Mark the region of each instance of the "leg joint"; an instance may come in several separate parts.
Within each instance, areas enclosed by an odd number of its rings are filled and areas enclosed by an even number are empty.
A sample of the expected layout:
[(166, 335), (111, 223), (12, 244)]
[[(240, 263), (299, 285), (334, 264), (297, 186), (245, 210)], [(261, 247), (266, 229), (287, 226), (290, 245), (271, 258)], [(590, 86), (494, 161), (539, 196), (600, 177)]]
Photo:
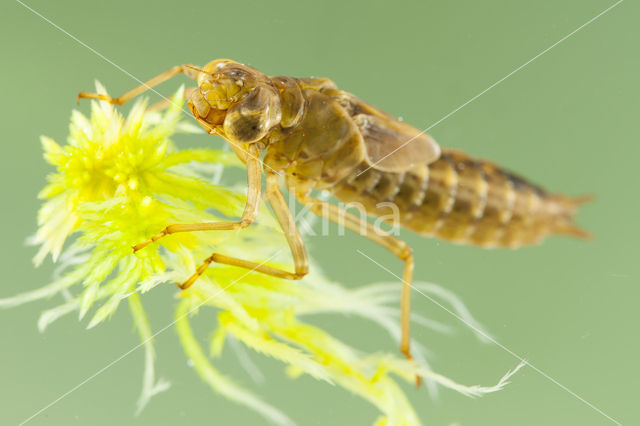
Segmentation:
[(294, 279), (297, 280), (301, 279), (306, 276), (309, 272), (309, 266), (306, 264), (304, 264), (297, 267), (296, 266), (296, 271), (294, 274)]
[(248, 227), (249, 226), (254, 222), (254, 218), (243, 218), (238, 224), (239, 229), (243, 229)]
[(323, 211), (323, 207), (322, 203), (318, 202), (311, 201), (305, 204), (308, 209), (312, 212), (317, 215), (322, 216)]
[(403, 248), (398, 257), (402, 260), (405, 261), (409, 261), (413, 259), (413, 251), (411, 247), (409, 245), (405, 244)]

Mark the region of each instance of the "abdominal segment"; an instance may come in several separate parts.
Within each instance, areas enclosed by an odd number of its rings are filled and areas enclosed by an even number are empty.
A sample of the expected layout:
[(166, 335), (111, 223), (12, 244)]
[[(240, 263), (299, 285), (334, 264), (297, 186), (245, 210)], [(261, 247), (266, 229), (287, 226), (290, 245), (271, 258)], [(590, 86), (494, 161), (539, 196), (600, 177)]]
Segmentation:
[(435, 162), (404, 172), (396, 173), (379, 171), (364, 163), (332, 188), (333, 195), (345, 203), (361, 203), (369, 214), (380, 216), (388, 213), (387, 203), (394, 203), (397, 207), (399, 224), (420, 234), (433, 236), (452, 242), (487, 247), (505, 247), (514, 248), (538, 243), (549, 234), (566, 234), (586, 238), (588, 234), (575, 226), (572, 221), (576, 208), (586, 200), (582, 198), (575, 199), (550, 193), (491, 163), (473, 158), (457, 150), (443, 150), (441, 157)]

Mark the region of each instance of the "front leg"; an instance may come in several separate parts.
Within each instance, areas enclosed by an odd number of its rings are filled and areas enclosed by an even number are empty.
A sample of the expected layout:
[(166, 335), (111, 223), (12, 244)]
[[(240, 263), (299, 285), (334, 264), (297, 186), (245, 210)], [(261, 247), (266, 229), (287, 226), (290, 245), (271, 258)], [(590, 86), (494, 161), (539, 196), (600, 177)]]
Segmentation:
[(248, 153), (246, 162), (248, 177), (248, 187), (247, 202), (241, 217), (240, 221), (232, 222), (220, 222), (185, 224), (175, 224), (169, 225), (163, 230), (149, 239), (133, 246), (134, 253), (139, 250), (156, 241), (163, 237), (174, 233), (210, 230), (233, 230), (245, 228), (254, 222), (258, 211), (261, 193), (262, 178), (261, 173), (261, 166), (258, 149), (255, 144), (251, 144), (248, 149)]
[(118, 97), (112, 97), (102, 94), (90, 92), (80, 92), (77, 97), (77, 100), (83, 99), (93, 99), (105, 101), (117, 105), (121, 105), (144, 92), (151, 89), (155, 86), (180, 74), (184, 74), (189, 77), (195, 80), (201, 71), (198, 67), (190, 64), (184, 64), (182, 65), (176, 66), (156, 76), (144, 83), (130, 90)]

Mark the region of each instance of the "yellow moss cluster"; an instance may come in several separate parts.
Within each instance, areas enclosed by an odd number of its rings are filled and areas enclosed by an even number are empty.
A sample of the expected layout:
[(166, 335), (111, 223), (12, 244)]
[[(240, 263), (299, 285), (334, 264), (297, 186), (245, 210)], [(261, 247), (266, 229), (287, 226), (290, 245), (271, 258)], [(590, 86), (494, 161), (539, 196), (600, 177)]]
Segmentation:
[[(170, 139), (177, 132), (199, 132), (182, 114), (183, 90), (172, 98), (172, 106), (162, 113), (148, 111), (144, 100), (136, 103), (126, 118), (106, 102), (93, 102), (90, 118), (74, 110), (67, 144), (61, 145), (43, 136), (44, 158), (57, 169), (39, 195), (44, 201), (38, 215), (38, 230), (33, 240), (40, 248), (34, 260), (38, 265), (50, 254), (60, 265), (58, 278), (43, 288), (0, 301), (1, 308), (63, 293), (65, 302), (43, 313), (38, 323), (41, 330), (63, 315), (77, 311), (81, 320), (88, 314), (88, 327), (94, 327), (110, 317), (123, 301), (128, 303), (146, 355), (143, 389), (137, 408), (142, 409), (153, 395), (168, 388), (168, 382), (155, 379), (153, 335), (140, 296), (158, 285), (173, 285), (189, 276), (204, 257), (223, 247), (224, 253), (274, 265), (287, 265), (287, 246), (270, 213), (263, 207), (256, 224), (242, 231), (187, 233), (171, 235), (133, 255), (130, 247), (171, 224), (222, 220), (241, 215), (246, 196), (213, 182), (222, 167), (237, 167), (241, 165), (230, 153), (212, 149), (178, 150)], [(491, 388), (461, 386), (429, 370), (425, 363), (413, 364), (394, 354), (364, 354), (304, 321), (304, 316), (325, 313), (355, 314), (375, 322), (388, 331), (392, 338), (398, 338), (397, 313), (398, 285), (375, 284), (351, 290), (325, 279), (313, 265), (312, 272), (303, 282), (292, 282), (215, 264), (188, 290), (181, 293), (173, 321), (185, 352), (200, 376), (219, 394), (251, 408), (278, 424), (293, 424), (286, 415), (217, 370), (211, 361), (222, 353), (228, 335), (257, 352), (282, 361), (292, 377), (303, 374), (341, 386), (373, 403), (381, 412), (376, 424), (415, 425), (420, 422), (396, 379), (413, 383), (416, 373), (424, 377), (431, 386), (438, 383), (473, 396), (501, 389), (506, 379)], [(207, 352), (191, 329), (190, 318), (205, 307), (218, 310), (218, 318)], [(416, 342), (414, 347), (419, 359), (422, 347)], [(96, 90), (106, 93), (100, 85)]]

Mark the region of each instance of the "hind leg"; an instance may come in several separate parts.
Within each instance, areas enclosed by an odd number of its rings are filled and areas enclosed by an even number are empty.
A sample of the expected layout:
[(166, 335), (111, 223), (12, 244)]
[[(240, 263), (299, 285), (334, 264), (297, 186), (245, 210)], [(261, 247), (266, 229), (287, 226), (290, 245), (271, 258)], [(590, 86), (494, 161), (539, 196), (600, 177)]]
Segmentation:
[[(403, 241), (391, 235), (381, 234), (371, 223), (332, 204), (311, 198), (305, 195), (298, 195), (299, 200), (316, 215), (327, 218), (335, 223), (342, 224), (352, 231), (360, 234), (384, 247), (405, 263), (402, 276), (401, 299), (401, 335), (400, 350), (409, 360), (413, 360), (410, 351), (410, 311), (411, 285), (413, 277), (414, 263), (412, 249)], [(421, 378), (416, 375), (416, 382), (419, 387), (421, 383)]]

